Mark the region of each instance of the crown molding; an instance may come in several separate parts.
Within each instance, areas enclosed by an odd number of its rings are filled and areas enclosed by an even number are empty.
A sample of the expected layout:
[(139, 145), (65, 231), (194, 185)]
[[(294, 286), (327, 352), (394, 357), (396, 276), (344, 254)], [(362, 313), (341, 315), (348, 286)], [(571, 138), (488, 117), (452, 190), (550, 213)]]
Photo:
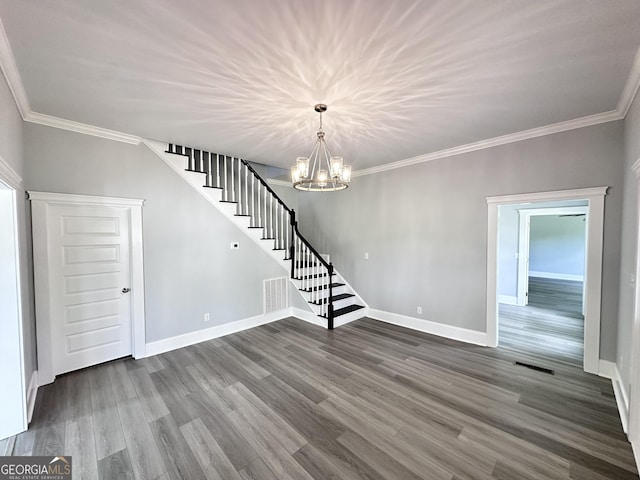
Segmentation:
[(5, 77), (10, 90), (15, 100), (18, 109), (23, 119), (31, 112), (31, 108), (13, 54), (2, 20), (0, 18), (0, 69)]
[(129, 144), (138, 145), (141, 141), (140, 137), (120, 132), (73, 121), (35, 112), (30, 112), (24, 119), (25, 121), (47, 126), (66, 130), (107, 139)]
[(501, 136), (422, 155), (353, 172), (352, 176), (355, 177), (373, 174), (417, 164), (485, 149), (498, 146), (571, 130), (619, 120), (624, 117), (616, 110), (601, 113), (532, 129)]
[(0, 156), (0, 180), (4, 183), (8, 183), (8, 186), (19, 190), (22, 186), (22, 179), (18, 173)]
[(640, 46), (638, 49), (630, 72), (616, 109), (622, 115), (623, 119), (627, 114), (640, 87)]

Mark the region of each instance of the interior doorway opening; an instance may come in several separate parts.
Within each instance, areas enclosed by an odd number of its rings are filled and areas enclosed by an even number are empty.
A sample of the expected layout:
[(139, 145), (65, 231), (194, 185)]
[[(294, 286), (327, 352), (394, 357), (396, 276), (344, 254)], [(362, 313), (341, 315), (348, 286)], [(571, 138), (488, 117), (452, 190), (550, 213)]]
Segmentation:
[(498, 292), (499, 346), (513, 350), (527, 357), (550, 360), (582, 367), (584, 352), (584, 300), (586, 237), (588, 214), (588, 200), (567, 200), (547, 202), (529, 202), (518, 204), (501, 205), (499, 209), (498, 236)]
[(587, 200), (588, 210), (588, 222), (586, 222), (586, 238), (584, 300), (584, 355), (583, 368), (585, 372), (597, 374), (601, 371), (600, 352), (600, 338), (604, 228), (604, 211), (605, 197), (608, 186), (590, 188), (493, 196), (486, 198), (488, 210), (487, 225), (487, 293), (486, 330), (487, 346), (498, 347), (498, 273), (499, 269), (498, 254), (499, 207), (503, 205), (537, 202), (545, 202), (569, 200)]

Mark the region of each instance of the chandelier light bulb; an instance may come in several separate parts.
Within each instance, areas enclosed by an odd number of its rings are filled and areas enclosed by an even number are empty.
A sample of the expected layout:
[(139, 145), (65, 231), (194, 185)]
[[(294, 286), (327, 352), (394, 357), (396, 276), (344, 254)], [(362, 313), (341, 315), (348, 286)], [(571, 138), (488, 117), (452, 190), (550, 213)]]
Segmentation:
[(342, 175), (341, 177), (343, 182), (349, 183), (351, 179), (351, 166), (349, 165), (344, 165), (342, 171)]
[(298, 172), (298, 178), (301, 179), (307, 178), (309, 174), (309, 158), (305, 157), (298, 157), (296, 161), (297, 168)]
[(343, 158), (341, 157), (331, 157), (330, 163), (331, 165), (331, 177), (334, 178), (340, 178), (342, 174), (343, 166)]

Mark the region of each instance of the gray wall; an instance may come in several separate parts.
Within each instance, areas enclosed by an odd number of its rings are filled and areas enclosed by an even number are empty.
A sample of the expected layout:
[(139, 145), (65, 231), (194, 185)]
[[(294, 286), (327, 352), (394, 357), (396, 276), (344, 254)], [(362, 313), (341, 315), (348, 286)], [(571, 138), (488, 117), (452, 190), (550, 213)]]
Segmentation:
[[(283, 269), (144, 145), (134, 146), (28, 123), (25, 130), (26, 183), (29, 190), (136, 198), (146, 199), (143, 214), (147, 338), (149, 342), (261, 314), (262, 310), (262, 279), (287, 275)], [(230, 250), (230, 243), (240, 241), (240, 250)], [(211, 315), (210, 322), (204, 323), (203, 316), (208, 311)]]
[[(487, 213), (486, 196), (590, 187), (606, 185), (611, 187), (606, 198), (602, 305), (601, 358), (613, 360), (616, 352), (622, 191), (623, 123), (619, 121), (547, 136), (361, 177), (355, 177), (349, 190), (329, 194), (300, 194), (300, 202), (302, 231), (316, 242), (319, 250), (331, 254), (334, 265), (373, 308), (416, 317), (416, 306), (423, 306), (423, 319), (479, 331), (486, 331), (486, 265)], [(364, 252), (369, 252), (369, 260), (364, 260)]]
[(637, 94), (624, 123), (624, 185), (623, 216), (621, 238), (621, 261), (619, 306), (618, 355), (616, 361), (623, 380), (624, 388), (630, 393), (630, 370), (635, 300), (634, 295), (635, 283), (631, 283), (631, 275), (635, 275), (636, 261), (636, 254), (638, 246), (637, 232), (638, 224), (636, 179), (631, 167), (640, 157), (640, 98)]
[(530, 244), (529, 267), (530, 275), (534, 272), (538, 272), (584, 276), (586, 231), (586, 217), (546, 215), (530, 217)]
[[(36, 368), (35, 328), (32, 271), (30, 218), (24, 191), (20, 190), (16, 193), (18, 212), (18, 228), (21, 270), (21, 281), (23, 328), (23, 350), (25, 369), (25, 385), (28, 386), (33, 372)], [(4, 77), (0, 74), (0, 157), (24, 180), (25, 159), (23, 153), (23, 121)]]

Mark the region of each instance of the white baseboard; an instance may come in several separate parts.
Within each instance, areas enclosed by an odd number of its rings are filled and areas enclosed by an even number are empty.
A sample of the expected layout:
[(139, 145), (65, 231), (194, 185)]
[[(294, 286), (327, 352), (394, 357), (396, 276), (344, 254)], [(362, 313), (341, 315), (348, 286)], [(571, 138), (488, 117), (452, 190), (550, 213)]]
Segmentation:
[(39, 385), (38, 380), (38, 371), (36, 370), (32, 373), (28, 389), (26, 402), (27, 408), (27, 424), (30, 423), (32, 418)]
[(374, 309), (369, 308), (368, 317), (374, 319), (411, 329), (420, 331), (435, 335), (468, 343), (485, 346), (487, 345), (487, 336), (485, 332), (476, 331), (417, 318)]
[(624, 432), (627, 433), (628, 429), (629, 405), (629, 400), (616, 363), (600, 359), (598, 375), (603, 377), (608, 378), (612, 381), (615, 397), (621, 420)]
[(640, 472), (640, 445), (636, 442), (631, 442), (632, 447), (632, 451), (633, 451), (637, 467)]
[(291, 309), (287, 308), (277, 312), (273, 312), (244, 319), (177, 336), (164, 339), (146, 344), (146, 356), (152, 356), (205, 341), (235, 333), (265, 324), (284, 319), (291, 316)]
[(566, 274), (550, 272), (533, 271), (529, 270), (529, 277), (535, 277), (542, 278), (563, 280), (580, 281), (584, 281), (584, 275), (570, 274)]
[(516, 305), (518, 304), (518, 300), (517, 296), (504, 295), (500, 294), (499, 296), (498, 294), (498, 302), (502, 304)]

